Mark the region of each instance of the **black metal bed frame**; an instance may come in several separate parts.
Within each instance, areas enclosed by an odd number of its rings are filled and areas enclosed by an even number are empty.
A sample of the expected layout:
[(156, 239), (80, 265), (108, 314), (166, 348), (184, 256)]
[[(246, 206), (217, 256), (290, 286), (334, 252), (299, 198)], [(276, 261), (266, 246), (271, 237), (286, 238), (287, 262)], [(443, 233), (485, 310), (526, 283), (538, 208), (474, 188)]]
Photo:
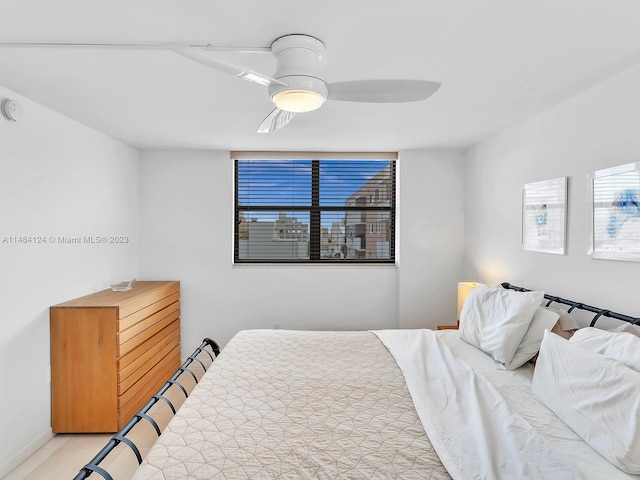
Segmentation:
[[(161, 431), (157, 423), (147, 412), (159, 401), (166, 403), (175, 415), (176, 409), (169, 399), (164, 395), (169, 388), (174, 385), (180, 389), (186, 398), (189, 394), (184, 386), (180, 384), (177, 380), (183, 373), (187, 372), (194, 378), (196, 385), (199, 381), (197, 375), (188, 367), (194, 362), (198, 362), (204, 371), (208, 369), (197, 356), (203, 352), (209, 355), (212, 362), (220, 353), (219, 345), (209, 338), (205, 338), (200, 346), (192, 353), (172, 376), (161, 388), (132, 418), (120, 431), (116, 433), (96, 456), (80, 470), (73, 480), (84, 480), (94, 472), (100, 475), (106, 480), (114, 480), (111, 475), (99, 465), (113, 449), (122, 443), (128, 446), (136, 456), (138, 464), (142, 464), (142, 456), (138, 448), (132, 440), (126, 437), (136, 424), (143, 420), (150, 422), (159, 438)], [(207, 345), (211, 349), (211, 353), (206, 349)]]
[[(602, 317), (607, 317), (627, 322), (636, 325), (640, 325), (640, 317), (633, 317), (608, 310), (569, 300), (556, 296), (545, 294), (544, 298), (548, 300), (546, 307), (555, 302), (569, 306), (568, 313), (572, 312), (575, 308), (590, 312), (595, 314), (591, 321), (589, 326), (594, 327), (597, 321)], [(524, 292), (532, 290), (521, 287), (515, 286), (507, 282), (501, 284), (503, 288)]]

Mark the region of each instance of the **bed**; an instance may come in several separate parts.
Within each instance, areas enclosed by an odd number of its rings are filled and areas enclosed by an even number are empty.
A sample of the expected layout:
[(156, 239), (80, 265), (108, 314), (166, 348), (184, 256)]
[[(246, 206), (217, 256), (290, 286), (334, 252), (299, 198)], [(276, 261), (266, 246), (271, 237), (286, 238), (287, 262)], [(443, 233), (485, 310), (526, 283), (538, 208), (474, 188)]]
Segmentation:
[[(640, 381), (636, 381), (634, 348), (640, 348), (640, 338), (631, 332), (607, 332), (607, 341), (588, 335), (578, 344), (551, 331), (559, 325), (560, 313), (542, 308), (554, 302), (563, 307), (563, 317), (575, 309), (593, 313), (593, 324), (607, 317), (627, 324), (640, 323), (640, 319), (504, 284), (489, 288), (491, 295), (507, 295), (521, 301), (526, 295), (531, 316), (501, 323), (499, 333), (481, 323), (488, 319), (468, 320), (495, 312), (494, 297), (477, 295), (464, 309), (459, 330), (396, 330), (345, 332), (253, 330), (239, 332), (220, 352), (152, 446), (133, 475), (134, 480), (278, 478), (309, 479), (465, 479), (484, 478), (639, 479), (640, 437), (636, 437), (640, 415)], [(585, 357), (577, 369), (572, 367), (563, 348), (569, 348), (569, 359), (577, 347)], [(570, 396), (581, 391), (590, 391), (586, 406), (574, 398)], [(516, 339), (501, 343), (499, 337), (507, 330)], [(611, 375), (595, 381), (583, 378), (586, 371), (591, 375)], [(601, 431), (615, 426), (621, 439)], [(575, 420), (576, 412), (590, 421)], [(106, 478), (99, 467), (90, 469)], [(558, 364), (569, 369), (558, 374)], [(595, 370), (584, 367), (593, 363)]]

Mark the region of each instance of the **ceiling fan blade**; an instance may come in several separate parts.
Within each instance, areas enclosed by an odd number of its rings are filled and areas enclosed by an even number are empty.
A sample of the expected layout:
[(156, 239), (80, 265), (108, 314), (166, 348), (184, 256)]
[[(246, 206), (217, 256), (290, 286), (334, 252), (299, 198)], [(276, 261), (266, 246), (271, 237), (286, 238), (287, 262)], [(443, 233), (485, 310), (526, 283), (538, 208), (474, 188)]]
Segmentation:
[(275, 108), (263, 121), (258, 128), (257, 133), (270, 133), (274, 132), (278, 130), (290, 122), (294, 117), (296, 113)]
[(287, 86), (287, 84), (271, 77), (252, 70), (242, 65), (233, 62), (213, 54), (209, 51), (187, 45), (170, 43), (164, 45), (178, 54), (192, 60), (221, 71), (241, 78), (248, 81), (266, 86), (273, 85), (278, 85)]
[(427, 98), (437, 91), (441, 84), (438, 82), (419, 80), (371, 80), (349, 81), (339, 82), (328, 84), (329, 94), (328, 99), (332, 100), (358, 102), (385, 103), (393, 103), (419, 101)]

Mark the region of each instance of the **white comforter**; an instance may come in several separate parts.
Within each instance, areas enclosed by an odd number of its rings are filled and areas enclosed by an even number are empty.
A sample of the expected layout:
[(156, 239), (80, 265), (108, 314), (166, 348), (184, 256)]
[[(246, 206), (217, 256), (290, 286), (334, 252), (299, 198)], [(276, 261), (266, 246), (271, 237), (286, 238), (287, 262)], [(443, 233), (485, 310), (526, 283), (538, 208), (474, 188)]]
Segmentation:
[(490, 357), (474, 347), (459, 340), (456, 331), (404, 330), (374, 332), (387, 347), (403, 372), (407, 385), (424, 428), (443, 464), (454, 479), (466, 480), (473, 479), (599, 479), (629, 479), (637, 477), (625, 473), (613, 466), (585, 443), (531, 394), (532, 366), (528, 365), (513, 372), (498, 370)]

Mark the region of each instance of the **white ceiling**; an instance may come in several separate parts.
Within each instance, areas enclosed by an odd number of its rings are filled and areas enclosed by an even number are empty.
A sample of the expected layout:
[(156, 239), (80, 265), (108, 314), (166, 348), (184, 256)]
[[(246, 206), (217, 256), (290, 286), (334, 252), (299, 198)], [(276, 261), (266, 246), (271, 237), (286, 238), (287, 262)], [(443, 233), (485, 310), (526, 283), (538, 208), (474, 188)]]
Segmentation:
[[(275, 150), (378, 151), (423, 148), (465, 148), (584, 89), (640, 61), (640, 3), (636, 0), (401, 0), (268, 0), (112, 0), (103, 2), (82, 0), (1, 0), (0, 5), (0, 42), (177, 43), (268, 47), (275, 38), (289, 33), (304, 33), (321, 39), (327, 47), (321, 64), (326, 82), (383, 78), (425, 79), (442, 82), (440, 90), (426, 101), (404, 104), (364, 104), (328, 101), (317, 111), (298, 115), (293, 122), (274, 134), (256, 134), (256, 127), (273, 108), (264, 87), (235, 78), (163, 50), (137, 50), (21, 48), (0, 48), (0, 84), (115, 138), (139, 148), (204, 148), (238, 150)], [(224, 53), (225, 57), (270, 75), (275, 71), (275, 59), (270, 53)]]

